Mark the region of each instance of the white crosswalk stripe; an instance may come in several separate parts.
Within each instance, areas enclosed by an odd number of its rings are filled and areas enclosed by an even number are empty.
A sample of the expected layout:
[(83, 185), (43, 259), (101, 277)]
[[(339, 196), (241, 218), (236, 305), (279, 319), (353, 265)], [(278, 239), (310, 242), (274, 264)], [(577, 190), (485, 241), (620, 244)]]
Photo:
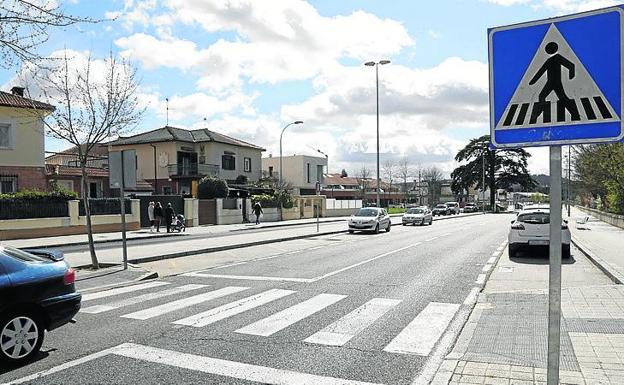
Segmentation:
[(392, 353), (411, 354), (425, 356), (429, 355), (435, 344), (442, 335), (460, 307), (460, 304), (441, 303), (431, 302), (426, 306), (424, 310), (397, 335), (383, 350)]
[(117, 295), (161, 286), (170, 284), (168, 282), (158, 281), (153, 281), (155, 282), (150, 282), (108, 290), (104, 290), (99, 292), (88, 294), (82, 294), (82, 302), (86, 302), (86, 301), (104, 298)]
[(269, 336), (335, 303), (347, 297), (346, 295), (324, 294), (320, 294), (316, 296), (298, 304), (251, 324), (235, 331), (238, 333), (262, 336)]
[(242, 287), (232, 286), (204, 293), (164, 304), (128, 314), (122, 315), (122, 317), (127, 318), (143, 320), (149, 319), (160, 315), (168, 313), (208, 301), (232, 294), (249, 289), (248, 287)]
[(371, 325), (395, 306), (399, 304), (401, 300), (378, 298), (374, 298), (335, 322), (304, 340), (305, 342), (319, 344), (335, 346), (342, 346), (365, 329)]
[(210, 310), (173, 322), (175, 324), (197, 327), (202, 327), (244, 312), (284, 297), (296, 293), (296, 291), (276, 289), (272, 289), (256, 295), (238, 300)]
[(80, 312), (84, 313), (95, 314), (117, 309), (122, 307), (129, 306), (152, 300), (183, 293), (207, 287), (207, 285), (195, 284), (190, 284), (177, 287), (157, 292), (150, 293), (103, 305), (95, 305), (81, 309)]

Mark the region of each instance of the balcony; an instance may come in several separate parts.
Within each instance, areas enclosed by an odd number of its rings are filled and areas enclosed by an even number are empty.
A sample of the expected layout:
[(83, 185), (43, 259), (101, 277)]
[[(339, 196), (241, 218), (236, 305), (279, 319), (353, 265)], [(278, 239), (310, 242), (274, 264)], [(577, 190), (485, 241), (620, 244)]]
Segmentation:
[(219, 165), (190, 163), (191, 164), (178, 163), (180, 164), (172, 164), (168, 165), (168, 173), (170, 177), (199, 177), (213, 175), (219, 175), (220, 167)]

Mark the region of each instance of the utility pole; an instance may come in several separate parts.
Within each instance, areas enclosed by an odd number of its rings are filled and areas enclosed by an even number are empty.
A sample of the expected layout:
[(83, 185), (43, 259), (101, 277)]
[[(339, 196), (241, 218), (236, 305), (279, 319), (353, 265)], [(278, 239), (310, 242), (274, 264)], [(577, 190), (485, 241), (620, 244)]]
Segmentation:
[(485, 157), (486, 151), (484, 145), (484, 149), (482, 157), (482, 211), (484, 215), (485, 213)]

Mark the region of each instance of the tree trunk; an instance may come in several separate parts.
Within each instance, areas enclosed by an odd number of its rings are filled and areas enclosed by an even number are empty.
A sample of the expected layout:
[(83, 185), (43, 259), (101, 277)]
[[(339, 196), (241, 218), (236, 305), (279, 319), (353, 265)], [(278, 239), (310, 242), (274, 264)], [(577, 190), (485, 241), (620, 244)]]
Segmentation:
[(82, 183), (82, 195), (86, 218), (88, 240), (89, 248), (92, 264), (92, 269), (99, 269), (99, 265), (94, 246), (94, 242), (93, 237), (91, 216), (90, 209), (88, 189), (88, 178), (86, 170), (86, 163), (81, 163)]

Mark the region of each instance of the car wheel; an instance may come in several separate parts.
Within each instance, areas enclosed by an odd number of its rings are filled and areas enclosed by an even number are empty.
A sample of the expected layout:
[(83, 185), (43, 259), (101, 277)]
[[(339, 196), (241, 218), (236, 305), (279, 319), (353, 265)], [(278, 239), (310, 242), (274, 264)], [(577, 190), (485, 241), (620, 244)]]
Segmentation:
[(403, 227), (404, 226), (408, 225), (406, 223), (402, 223)]
[(386, 227), (386, 232), (390, 232), (391, 228), (391, 224), (389, 221), (387, 228)]
[(376, 234), (379, 234), (380, 230), (379, 224), (378, 222), (374, 230), (375, 235)]
[(27, 311), (18, 311), (16, 312), (11, 312), (5, 316), (0, 317), (0, 361), (10, 364), (18, 364), (32, 359), (39, 351), (43, 342), (44, 334), (44, 325), (39, 316), (35, 313)]
[(350, 234), (353, 234), (354, 232), (354, 230), (348, 230), (349, 235)]
[(433, 219), (432, 221), (432, 217), (429, 222), (429, 225), (432, 225)]
[(509, 258), (515, 258), (517, 254), (517, 249), (510, 244), (508, 247), (508, 250)]
[(571, 256), (570, 245), (562, 245), (562, 258), (568, 259), (572, 257)]

